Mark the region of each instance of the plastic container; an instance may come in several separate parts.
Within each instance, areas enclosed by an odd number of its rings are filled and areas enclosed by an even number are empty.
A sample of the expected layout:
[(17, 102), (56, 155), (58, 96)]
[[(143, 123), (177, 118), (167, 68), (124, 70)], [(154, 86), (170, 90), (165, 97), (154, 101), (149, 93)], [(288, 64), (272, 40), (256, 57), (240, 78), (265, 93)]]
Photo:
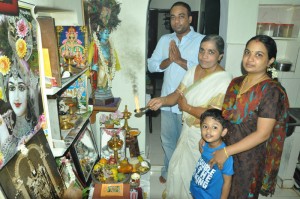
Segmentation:
[(292, 35), (294, 24), (279, 24), (279, 32), (278, 37), (291, 37)]
[(275, 23), (257, 23), (257, 27), (256, 32), (257, 35), (264, 35), (273, 36), (274, 32)]

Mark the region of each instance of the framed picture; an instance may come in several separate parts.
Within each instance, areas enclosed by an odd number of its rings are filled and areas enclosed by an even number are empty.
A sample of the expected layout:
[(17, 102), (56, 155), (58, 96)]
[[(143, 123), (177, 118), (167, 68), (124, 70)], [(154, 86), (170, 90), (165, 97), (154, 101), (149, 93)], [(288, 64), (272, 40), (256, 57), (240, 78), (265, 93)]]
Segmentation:
[(0, 174), (0, 184), (2, 188), (4, 194), (6, 198), (62, 198), (65, 188), (62, 178), (60, 174), (51, 150), (45, 135), (43, 131), (41, 130), (35, 134), (26, 144), (21, 146), (21, 150), (1, 169)]
[(63, 65), (72, 65), (73, 67), (80, 68), (86, 68), (87, 56), (88, 41), (87, 34), (87, 30), (85, 26), (56, 26), (56, 27), (58, 42), (60, 62)]
[[(41, 128), (41, 120), (43, 112), (44, 112), (41, 92), (40, 81), (38, 56), (36, 22), (32, 14), (33, 5), (29, 5), (25, 3), (20, 3), (19, 13), (18, 16), (7, 16), (0, 13), (0, 30), (1, 34), (0, 45), (0, 51), (1, 63), (4, 67), (0, 72), (1, 79), (0, 77), (1, 92), (0, 99), (5, 102), (0, 107), (0, 115), (2, 115), (5, 122), (2, 122), (2, 125), (0, 137), (0, 168), (6, 164), (17, 152), (18, 145), (23, 142), (23, 140), (27, 141), (33, 135)], [(16, 107), (14, 98), (20, 88), (14, 86), (22, 84), (26, 84), (27, 86), (25, 90), (27, 94), (22, 98), (19, 99), (20, 107)], [(0, 9), (3, 9), (3, 4), (8, 1), (0, 0)], [(14, 83), (12, 83), (15, 75), (21, 77)], [(14, 87), (18, 89), (8, 89), (11, 87)]]
[(12, 15), (17, 16), (19, 14), (18, 1), (19, 0), (0, 0), (0, 14)]
[(82, 190), (84, 189), (83, 185), (79, 178), (75, 168), (74, 163), (69, 153), (68, 153), (64, 156), (56, 159), (56, 160), (59, 170), (65, 185), (68, 188), (71, 184), (73, 182), (75, 183), (73, 184)]
[(77, 109), (76, 113), (78, 114), (82, 114), (88, 111), (88, 90), (87, 83), (88, 79), (86, 74), (82, 74), (72, 85), (70, 85), (61, 95), (62, 98), (68, 98), (66, 97), (72, 98), (76, 98), (77, 100)]
[(125, 130), (114, 128), (109, 128), (111, 129), (105, 128), (100, 128), (100, 144), (101, 154), (101, 158), (103, 157), (107, 159), (108, 159), (112, 156), (114, 156), (114, 152), (113, 150), (109, 148), (108, 143), (109, 140), (112, 139), (113, 133), (117, 133), (119, 137), (119, 139), (123, 141), (123, 143), (122, 147), (118, 152), (118, 158), (120, 159), (124, 159), (125, 157), (125, 140), (126, 134)]
[(99, 157), (98, 155), (97, 146), (96, 147), (94, 136), (91, 130), (90, 123), (87, 123), (87, 124), (79, 134), (74, 143), (71, 147), (71, 155), (73, 160), (76, 167), (77, 172), (82, 180), (83, 181), (87, 187), (91, 181), (91, 177), (90, 175), (94, 166), (94, 164), (98, 161)]

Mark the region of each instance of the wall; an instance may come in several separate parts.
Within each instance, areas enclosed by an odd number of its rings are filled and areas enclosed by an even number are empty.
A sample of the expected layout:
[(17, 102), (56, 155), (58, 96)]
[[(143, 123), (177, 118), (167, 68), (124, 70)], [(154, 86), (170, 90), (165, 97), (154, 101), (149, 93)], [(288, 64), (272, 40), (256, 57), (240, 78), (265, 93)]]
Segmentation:
[[(221, 0), (220, 35), (225, 39), (225, 55), (221, 65), (225, 66), (226, 70), (231, 73), (234, 77), (242, 75), (241, 66), (242, 57), (246, 42), (252, 37), (256, 35), (256, 25), (258, 18), (259, 3), (266, 3), (271, 4), (274, 2), (270, 0), (254, 0), (250, 1), (230, 0)], [(300, 62), (299, 41), (299, 37), (298, 40), (284, 41), (276, 40), (278, 52), (277, 55), (277, 59), (293, 57), (298, 60), (294, 60), (296, 70), (293, 72), (279, 72), (279, 80), (286, 89), (291, 107), (300, 107)], [(293, 4), (297, 2), (290, 0), (286, 0), (282, 1), (275, 1), (279, 4)], [(297, 4), (299, 4), (299, 0)]]

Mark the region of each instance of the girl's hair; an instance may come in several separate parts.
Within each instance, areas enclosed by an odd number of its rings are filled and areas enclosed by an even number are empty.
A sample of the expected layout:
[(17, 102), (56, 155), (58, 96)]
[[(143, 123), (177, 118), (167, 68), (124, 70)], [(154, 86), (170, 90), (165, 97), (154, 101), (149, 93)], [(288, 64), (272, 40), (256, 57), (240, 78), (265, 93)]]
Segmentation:
[(188, 12), (188, 16), (191, 16), (191, 8), (190, 7), (187, 3), (179, 1), (175, 3), (171, 6), (170, 11), (171, 11), (173, 7), (177, 6), (181, 6), (186, 8)]
[(222, 111), (218, 109), (209, 109), (205, 111), (205, 112), (201, 114), (200, 119), (200, 124), (201, 126), (203, 122), (207, 117), (211, 117), (215, 120), (219, 122), (220, 122), (223, 127), (223, 128), (227, 128), (227, 120), (224, 119), (222, 115)]
[(212, 34), (210, 35), (206, 35), (202, 40), (200, 45), (200, 47), (202, 43), (209, 41), (214, 41), (217, 49), (219, 53), (220, 54), (224, 54), (224, 41), (222, 37), (218, 35)]

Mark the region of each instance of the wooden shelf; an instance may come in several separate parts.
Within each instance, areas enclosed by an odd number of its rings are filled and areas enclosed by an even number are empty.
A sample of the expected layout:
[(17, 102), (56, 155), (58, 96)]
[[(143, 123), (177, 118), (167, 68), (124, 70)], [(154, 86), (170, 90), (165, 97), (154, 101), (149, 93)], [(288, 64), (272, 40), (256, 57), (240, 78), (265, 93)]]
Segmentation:
[(57, 94), (58, 92), (65, 88), (70, 84), (76, 80), (78, 78), (84, 73), (86, 72), (88, 68), (83, 69), (80, 73), (79, 73), (67, 79), (66, 82), (65, 81), (62, 85), (62, 87), (53, 87), (49, 89), (47, 87), (45, 90), (46, 95), (49, 96)]
[[(82, 119), (74, 128), (67, 130), (61, 130), (61, 140), (59, 140), (56, 142), (60, 142), (60, 145), (61, 146), (55, 147), (55, 143), (54, 146), (53, 151), (54, 157), (59, 157), (65, 154), (65, 153), (73, 143), (77, 136), (82, 130), (86, 125), (92, 113), (93, 112), (89, 111), (81, 115), (79, 115), (77, 116), (82, 118)], [(60, 141), (64, 142), (62, 144)], [(79, 121), (79, 118), (76, 120)]]

